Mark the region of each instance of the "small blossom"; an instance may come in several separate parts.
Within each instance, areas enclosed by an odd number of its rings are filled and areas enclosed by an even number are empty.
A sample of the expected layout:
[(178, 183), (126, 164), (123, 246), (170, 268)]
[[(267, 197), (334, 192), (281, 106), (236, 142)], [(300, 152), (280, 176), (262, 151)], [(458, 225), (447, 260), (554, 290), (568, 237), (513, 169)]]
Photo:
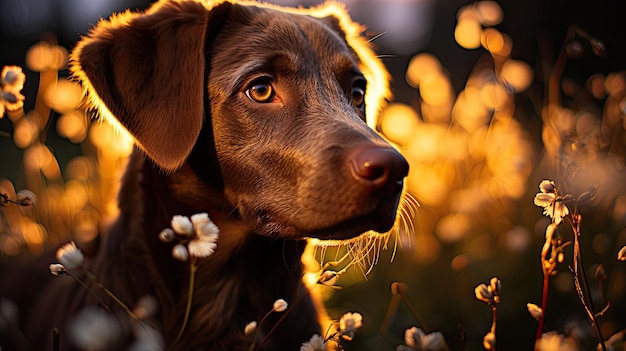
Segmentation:
[(133, 312), (137, 318), (142, 319), (147, 319), (153, 317), (156, 313), (158, 309), (158, 301), (154, 296), (150, 295), (146, 295), (140, 298), (133, 310)]
[(482, 283), (475, 288), (475, 295), (477, 299), (485, 302), (490, 303), (493, 299), (493, 295), (489, 290), (489, 289), (486, 284)]
[(339, 324), (339, 330), (343, 338), (347, 340), (353, 340), (356, 330), (362, 326), (362, 315), (356, 312), (352, 313), (348, 312), (343, 315), (340, 319)]
[(542, 317), (543, 319), (543, 313), (542, 309), (538, 306), (534, 304), (530, 303), (528, 303), (527, 306), (527, 308), (530, 314), (535, 320), (540, 320)]
[(626, 246), (623, 246), (619, 251), (617, 256), (617, 260), (622, 261), (626, 261)]
[(421, 329), (414, 326), (405, 330), (404, 342), (406, 346), (402, 345), (396, 348), (397, 351), (413, 350), (430, 351), (441, 351), (448, 350), (448, 348), (442, 333), (438, 332), (427, 334)]
[(172, 242), (175, 238), (176, 237), (174, 231), (170, 228), (165, 228), (167, 229), (163, 229), (159, 234), (159, 240), (165, 243), (167, 243)]
[(244, 329), (244, 335), (248, 336), (255, 332), (255, 331), (257, 327), (257, 323), (256, 321), (252, 321), (247, 324)]
[(122, 336), (122, 330), (121, 326), (113, 316), (102, 309), (92, 306), (84, 309), (79, 313), (75, 319), (71, 321), (69, 328), (70, 336), (76, 346), (81, 349), (90, 350), (103, 350), (110, 349), (113, 345), (117, 343)]
[(482, 283), (478, 285), (475, 289), (475, 295), (478, 300), (486, 302), (490, 304), (496, 304), (500, 302), (499, 293), (501, 289), (501, 281), (496, 277), (491, 277), (489, 285)]
[(484, 336), (483, 341), (483, 346), (485, 349), (486, 350), (493, 350), (495, 349), (496, 341), (496, 337), (494, 333), (493, 332), (489, 332)]
[(562, 197), (558, 196), (556, 187), (553, 181), (547, 180), (543, 180), (539, 185), (540, 192), (535, 195), (534, 202), (535, 205), (544, 208), (543, 214), (554, 219), (555, 224), (558, 224), (563, 220), (561, 219), (569, 214), (569, 209), (564, 203)]
[[(182, 243), (177, 244), (171, 253), (178, 259), (185, 262), (190, 257), (196, 257), (201, 258), (211, 256), (215, 251), (219, 234), (219, 229), (210, 219), (207, 213), (199, 213), (191, 216), (191, 218), (184, 216), (177, 215), (172, 218), (171, 223), (172, 229), (166, 228), (160, 232), (159, 237), (162, 242), (173, 242), (178, 234), (181, 238)], [(187, 243), (187, 246), (182, 245)], [(184, 248), (185, 252), (181, 249)]]
[(191, 236), (193, 233), (193, 225), (190, 219), (185, 216), (177, 215), (172, 218), (171, 222), (171, 226), (175, 233), (186, 236)]
[(553, 331), (542, 334), (541, 338), (536, 341), (535, 348), (536, 351), (577, 351), (580, 349), (575, 340), (569, 337), (559, 334)]
[(23, 102), (25, 98), (21, 93), (25, 80), (25, 76), (20, 66), (5, 66), (0, 74), (0, 118), (3, 117), (5, 110), (12, 111), (18, 110), (23, 107)]
[(327, 343), (322, 339), (320, 335), (316, 334), (314, 334), (308, 342), (303, 343), (301, 347), (300, 346), (300, 351), (327, 351)]
[(78, 267), (82, 265), (84, 261), (84, 257), (81, 251), (77, 247), (74, 241), (66, 244), (57, 250), (56, 257), (59, 261), (65, 268), (70, 270)]
[(178, 244), (173, 247), (172, 252), (172, 256), (176, 259), (182, 262), (186, 262), (189, 258), (189, 253), (187, 249), (184, 245), (180, 244)]
[(51, 264), (49, 267), (50, 271), (53, 276), (57, 276), (65, 274), (69, 273), (68, 272), (65, 266), (61, 264)]
[(404, 341), (405, 345), (413, 348), (417, 348), (421, 343), (422, 338), (426, 335), (425, 334), (423, 330), (414, 326), (410, 328), (405, 330)]
[(288, 304), (285, 300), (281, 299), (279, 299), (275, 301), (273, 305), (273, 311), (278, 312), (283, 312), (287, 309), (288, 305)]
[(423, 351), (438, 351), (447, 350), (447, 345), (443, 336), (442, 332), (433, 332), (425, 335), (422, 339), (421, 345)]

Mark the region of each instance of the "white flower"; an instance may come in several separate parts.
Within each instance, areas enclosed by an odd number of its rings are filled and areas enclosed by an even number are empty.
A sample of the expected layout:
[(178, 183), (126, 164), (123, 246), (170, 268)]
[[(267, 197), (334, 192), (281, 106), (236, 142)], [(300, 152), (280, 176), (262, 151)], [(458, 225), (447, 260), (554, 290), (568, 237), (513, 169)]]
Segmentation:
[(475, 296), (478, 300), (486, 302), (490, 304), (496, 304), (500, 302), (499, 292), (501, 288), (501, 281), (496, 277), (492, 277), (488, 286), (483, 283), (479, 284), (475, 289)]
[(59, 261), (66, 269), (70, 270), (78, 267), (82, 265), (84, 261), (84, 257), (81, 251), (77, 247), (74, 241), (66, 244), (57, 250), (56, 257)]
[(186, 236), (191, 236), (193, 233), (193, 225), (190, 219), (185, 216), (177, 215), (172, 218), (171, 222), (171, 226), (175, 233)]
[(527, 306), (527, 308), (530, 314), (534, 319), (539, 320), (542, 318), (543, 318), (543, 314), (542, 309), (538, 306), (534, 304), (530, 303), (528, 303)]
[(257, 324), (257, 322), (256, 321), (252, 321), (247, 324), (244, 329), (244, 335), (248, 336), (253, 334), (252, 333), (256, 330)]
[(356, 312), (352, 313), (348, 312), (343, 315), (340, 319), (339, 324), (339, 330), (343, 338), (347, 340), (352, 340), (357, 329), (359, 329), (362, 325), (362, 315)]
[(55, 276), (61, 275), (63, 274), (67, 274), (68, 272), (65, 266), (61, 264), (51, 264), (49, 267), (49, 269), (52, 275)]
[(71, 321), (69, 328), (70, 336), (76, 346), (81, 349), (90, 350), (103, 350), (110, 349), (122, 336), (122, 329), (120, 325), (114, 317), (100, 308), (92, 306), (84, 309), (79, 313), (75, 319)]
[(278, 312), (282, 312), (286, 310), (288, 306), (288, 304), (285, 300), (281, 299), (279, 299), (275, 301), (273, 305), (273, 311)]
[(549, 180), (543, 180), (539, 185), (540, 192), (535, 195), (534, 202), (535, 205), (544, 208), (543, 214), (554, 219), (555, 224), (558, 224), (563, 220), (561, 219), (569, 214), (569, 209), (564, 203), (562, 197), (558, 196), (556, 187), (554, 182)]
[(490, 331), (490, 332), (485, 335), (483, 339), (483, 346), (485, 349), (486, 350), (493, 350), (495, 349), (496, 341), (496, 337), (494, 333)]
[(619, 251), (617, 256), (617, 260), (622, 261), (626, 261), (626, 246), (623, 246)]
[(327, 343), (325, 343), (323, 339), (318, 334), (314, 334), (308, 342), (303, 343), (301, 347), (300, 346), (300, 351), (327, 351)]
[(421, 329), (414, 326), (405, 330), (404, 340), (406, 347), (399, 346), (396, 350), (410, 350), (433, 351), (439, 351), (448, 350), (443, 334), (439, 332), (435, 332), (427, 334)]
[(172, 256), (176, 259), (182, 262), (186, 262), (189, 258), (189, 254), (187, 249), (183, 244), (178, 244), (173, 247), (172, 252)]
[(536, 351), (576, 351), (580, 349), (577, 344), (572, 338), (561, 335), (553, 331), (542, 334), (541, 338), (536, 341), (535, 348)]
[(163, 242), (171, 242), (175, 240), (177, 235), (182, 237), (181, 242), (173, 248), (172, 255), (177, 259), (183, 261), (187, 261), (190, 256), (200, 258), (207, 257), (213, 254), (217, 246), (217, 241), (219, 237), (219, 229), (210, 219), (207, 213), (199, 213), (191, 216), (191, 218), (185, 216), (177, 215), (172, 218), (171, 223), (172, 229), (168, 228), (161, 231), (158, 238)]

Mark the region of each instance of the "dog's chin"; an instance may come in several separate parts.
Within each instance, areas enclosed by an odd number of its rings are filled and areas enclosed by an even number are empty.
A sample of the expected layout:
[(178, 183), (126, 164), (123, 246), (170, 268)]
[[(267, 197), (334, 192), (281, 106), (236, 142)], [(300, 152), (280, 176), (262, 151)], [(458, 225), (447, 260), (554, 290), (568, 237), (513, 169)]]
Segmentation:
[(299, 239), (304, 238), (314, 238), (322, 240), (348, 240), (357, 237), (366, 232), (372, 232), (385, 233), (391, 230), (395, 223), (397, 206), (384, 206), (367, 213), (354, 216), (328, 226), (311, 229), (304, 229), (300, 226), (287, 223), (280, 221), (266, 220), (255, 229), (257, 233), (265, 236), (289, 238)]

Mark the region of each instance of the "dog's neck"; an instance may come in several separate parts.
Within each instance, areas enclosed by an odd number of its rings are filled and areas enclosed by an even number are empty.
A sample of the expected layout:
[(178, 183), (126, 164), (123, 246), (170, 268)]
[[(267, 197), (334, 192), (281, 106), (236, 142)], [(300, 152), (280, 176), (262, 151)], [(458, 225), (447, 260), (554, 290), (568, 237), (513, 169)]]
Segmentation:
[[(161, 243), (157, 237), (161, 230), (170, 226), (171, 216), (206, 212), (221, 230), (215, 253), (210, 257), (199, 259), (193, 294), (192, 312), (186, 332), (206, 336), (206, 342), (226, 349), (251, 343), (243, 336), (243, 328), (250, 321), (259, 321), (271, 309), (274, 301), (282, 297), (292, 305), (291, 317), (281, 322), (284, 328), (278, 328), (272, 334), (283, 345), (293, 338), (292, 347), (296, 349), (314, 333), (318, 331), (314, 327), (317, 317), (308, 294), (301, 281), (302, 272), (300, 257), (306, 244), (302, 241), (278, 240), (256, 235), (237, 217), (236, 213), (220, 192), (209, 187), (187, 163), (174, 174), (165, 174), (136, 151), (132, 156), (120, 190), (120, 216), (110, 231), (99, 266), (100, 273), (112, 278), (104, 281), (121, 290), (122, 298), (132, 305), (144, 294), (156, 295), (162, 306), (162, 326), (166, 338), (170, 343), (179, 331), (186, 305), (189, 283), (189, 263), (177, 262), (171, 255), (172, 244)], [(261, 336), (269, 331), (282, 315), (274, 313), (260, 326)], [(298, 320), (310, 319), (299, 333), (294, 325)], [(183, 349), (191, 349), (202, 345), (190, 345), (182, 341), (177, 344)], [(241, 335), (239, 340), (225, 340), (223, 335)], [(265, 345), (271, 347), (271, 339)], [(122, 275), (128, 280), (119, 280)], [(223, 349), (217, 346), (208, 349)]]

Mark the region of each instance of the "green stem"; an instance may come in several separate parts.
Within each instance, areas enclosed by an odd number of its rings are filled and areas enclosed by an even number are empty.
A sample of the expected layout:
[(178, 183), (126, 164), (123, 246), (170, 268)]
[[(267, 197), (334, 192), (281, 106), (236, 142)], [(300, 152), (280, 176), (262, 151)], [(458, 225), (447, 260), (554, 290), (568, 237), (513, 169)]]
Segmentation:
[(190, 274), (187, 301), (185, 313), (182, 325), (180, 330), (176, 338), (168, 348), (168, 349), (172, 349), (172, 348), (181, 338), (185, 330), (189, 317), (192, 303), (194, 287), (195, 283), (195, 274), (197, 270), (196, 262), (197, 258), (192, 255), (190, 265)]

